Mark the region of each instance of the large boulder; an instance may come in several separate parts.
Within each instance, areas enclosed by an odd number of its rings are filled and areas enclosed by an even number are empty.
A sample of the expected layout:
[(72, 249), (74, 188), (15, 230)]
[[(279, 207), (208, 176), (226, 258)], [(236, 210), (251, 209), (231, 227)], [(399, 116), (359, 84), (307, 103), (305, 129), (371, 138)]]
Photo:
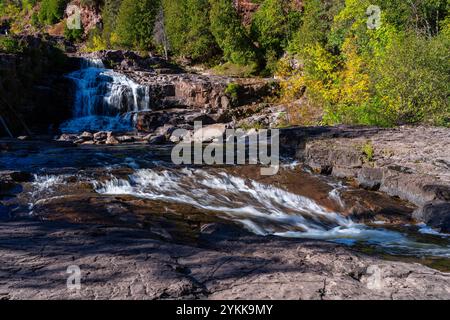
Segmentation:
[(193, 139), (196, 142), (211, 142), (218, 138), (222, 138), (225, 134), (227, 128), (225, 124), (216, 124), (208, 126), (199, 129), (194, 132)]

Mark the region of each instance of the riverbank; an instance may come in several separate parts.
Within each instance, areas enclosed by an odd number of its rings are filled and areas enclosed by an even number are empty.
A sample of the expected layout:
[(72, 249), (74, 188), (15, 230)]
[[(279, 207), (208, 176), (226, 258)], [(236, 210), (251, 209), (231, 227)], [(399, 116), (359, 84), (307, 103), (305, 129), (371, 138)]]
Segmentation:
[(391, 196), (401, 198), (414, 204), (418, 207), (413, 216), (418, 220), (426, 223), (439, 231), (450, 233), (450, 151), (448, 147), (450, 143), (450, 129), (446, 128), (405, 126), (391, 129), (365, 128), (337, 131), (331, 134), (327, 133), (317, 138), (308, 140), (298, 150), (297, 156), (314, 171), (324, 174), (348, 180), (356, 186), (371, 190), (378, 190)]
[[(253, 236), (242, 231), (216, 224), (205, 225), (202, 232), (202, 248), (153, 240), (148, 232), (131, 229), (42, 222), (17, 221), (13, 222), (0, 222), (1, 245), (0, 250), (0, 261), (2, 265), (0, 276), (0, 299), (9, 299), (253, 299), (257, 300), (274, 299), (308, 300), (357, 299), (450, 299), (450, 275), (417, 264), (385, 261), (357, 253), (338, 245), (315, 241), (290, 240)], [(81, 270), (81, 291), (71, 291), (66, 288), (67, 268), (72, 265), (78, 265)]]

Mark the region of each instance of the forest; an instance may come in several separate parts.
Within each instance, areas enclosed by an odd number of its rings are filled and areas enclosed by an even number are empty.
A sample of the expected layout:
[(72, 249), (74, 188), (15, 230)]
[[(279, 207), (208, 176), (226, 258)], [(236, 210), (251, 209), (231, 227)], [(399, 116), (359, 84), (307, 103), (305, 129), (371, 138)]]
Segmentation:
[[(75, 2), (83, 6), (95, 7), (102, 16), (101, 23), (89, 31), (64, 28), (63, 36), (82, 45), (82, 50), (93, 51), (112, 49), (129, 49), (141, 52), (158, 52), (174, 61), (211, 68), (217, 73), (256, 77), (273, 77), (280, 82), (277, 100), (290, 106), (296, 122), (307, 125), (352, 124), (387, 126), (422, 123), (443, 126), (450, 126), (450, 0), (258, 0), (250, 1), (214, 0), (80, 0)], [(22, 1), (0, 0), (0, 10), (3, 24), (9, 24), (11, 33), (42, 32), (67, 18), (64, 12), (69, 0), (26, 0)], [(252, 4), (254, 9), (250, 19), (243, 20), (236, 7), (240, 2)], [(10, 37), (3, 36), (0, 41), (2, 51), (20, 50), (20, 45)]]

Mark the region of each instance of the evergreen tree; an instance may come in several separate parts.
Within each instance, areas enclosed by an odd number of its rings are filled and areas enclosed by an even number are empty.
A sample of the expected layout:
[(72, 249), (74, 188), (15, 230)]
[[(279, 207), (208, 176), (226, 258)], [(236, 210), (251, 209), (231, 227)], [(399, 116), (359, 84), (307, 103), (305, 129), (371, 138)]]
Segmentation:
[(231, 0), (210, 0), (211, 8), (210, 15), (211, 31), (215, 38), (217, 43), (222, 51), (226, 60), (239, 65), (250, 65), (256, 68), (258, 64), (258, 60), (255, 47), (245, 31), (244, 27), (243, 27)]
[(211, 33), (210, 29), (209, 12), (210, 8), (208, 0), (163, 0), (163, 4), (165, 17), (165, 25), (173, 54), (185, 56), (197, 61), (204, 61), (215, 54), (218, 50), (214, 37)]
[(103, 28), (102, 37), (107, 46), (111, 48), (111, 39), (113, 35), (114, 31), (116, 27), (116, 22), (120, 7), (122, 0), (105, 0), (104, 7), (103, 5), (102, 12)]
[(68, 0), (43, 0), (41, 6), (39, 13), (39, 21), (44, 24), (53, 24), (59, 21), (63, 18), (64, 13)]
[(142, 0), (138, 1), (132, 0), (123, 0), (120, 6), (116, 25), (114, 42), (119, 45), (124, 47), (144, 50), (152, 47), (153, 30), (160, 3), (159, 0)]

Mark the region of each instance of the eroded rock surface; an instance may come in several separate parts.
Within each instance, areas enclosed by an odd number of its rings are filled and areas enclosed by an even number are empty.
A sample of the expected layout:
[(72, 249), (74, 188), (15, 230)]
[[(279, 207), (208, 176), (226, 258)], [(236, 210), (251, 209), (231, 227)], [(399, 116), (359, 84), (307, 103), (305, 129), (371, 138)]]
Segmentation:
[[(401, 127), (387, 130), (373, 128), (347, 130), (331, 130), (313, 139), (304, 139), (306, 144), (300, 145), (298, 153), (305, 163), (315, 171), (353, 180), (360, 186), (369, 189), (382, 191), (388, 194), (408, 201), (420, 207), (426, 206), (427, 218), (435, 211), (441, 217), (435, 221), (447, 221), (450, 216), (450, 211), (446, 209), (450, 200), (450, 130), (445, 128), (419, 127)], [(449, 230), (443, 225), (437, 226), (435, 223), (434, 226), (443, 230)], [(429, 203), (445, 203), (430, 206)], [(424, 214), (417, 214), (416, 217), (424, 217)], [(426, 218), (421, 221), (428, 221), (433, 219)]]
[[(190, 298), (211, 299), (423, 299), (450, 299), (450, 276), (417, 264), (384, 261), (358, 254), (340, 246), (316, 241), (285, 240), (252, 236), (233, 229), (221, 230), (221, 225), (204, 225), (202, 240), (204, 248), (186, 245), (179, 245), (152, 239), (147, 232), (120, 228), (106, 228), (98, 226), (84, 226), (26, 221), (0, 222), (0, 298), (5, 299), (182, 299)], [(81, 291), (71, 291), (67, 289), (67, 268), (74, 265), (81, 268)]]

